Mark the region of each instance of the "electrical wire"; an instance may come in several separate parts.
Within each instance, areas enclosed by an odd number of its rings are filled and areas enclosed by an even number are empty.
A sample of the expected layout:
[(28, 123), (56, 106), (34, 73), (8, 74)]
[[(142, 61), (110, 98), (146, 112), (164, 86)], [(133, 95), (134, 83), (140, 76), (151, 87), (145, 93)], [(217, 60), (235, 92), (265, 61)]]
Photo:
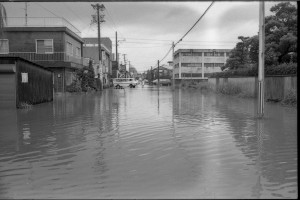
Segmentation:
[[(183, 40), (183, 39), (196, 25), (203, 17), (211, 7), (214, 3), (214, 1), (212, 1), (212, 2), (202, 15), (200, 17), (187, 32), (173, 45), (172, 43), (172, 46), (166, 54), (159, 62), (163, 61), (168, 55), (173, 48), (175, 48), (176, 45)], [(155, 65), (158, 66), (158, 63)]]
[(180, 37), (182, 38), (180, 39), (175, 43), (174, 47), (180, 42), (183, 40), (183, 39), (195, 26), (203, 17), (206, 13), (211, 7), (214, 3), (214, 0), (205, 11), (200, 17), (194, 24), (183, 36), (184, 37)]
[(61, 16), (59, 16), (54, 13), (48, 9), (39, 4), (40, 3), (35, 2), (37, 5), (48, 11), (55, 16), (61, 18)]

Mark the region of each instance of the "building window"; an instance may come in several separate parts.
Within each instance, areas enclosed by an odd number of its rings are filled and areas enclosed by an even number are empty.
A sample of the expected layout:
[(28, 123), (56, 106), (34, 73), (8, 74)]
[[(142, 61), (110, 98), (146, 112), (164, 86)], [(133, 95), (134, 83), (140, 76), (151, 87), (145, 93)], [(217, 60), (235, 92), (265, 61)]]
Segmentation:
[(204, 67), (214, 67), (214, 63), (204, 63)]
[(67, 43), (67, 54), (73, 56), (73, 47), (72, 43), (68, 42)]
[(215, 63), (214, 66), (217, 67), (221, 67), (225, 65), (224, 63)]
[(200, 56), (201, 57), (202, 56), (202, 52), (193, 52), (192, 55), (195, 56), (199, 57)]
[(202, 65), (202, 63), (182, 63), (181, 66), (184, 67), (201, 67)]
[(204, 56), (208, 57), (212, 57), (213, 56), (213, 52), (204, 52)]
[(38, 39), (40, 40), (36, 40), (36, 53), (41, 54), (46, 54), (53, 53), (53, 39), (40, 39), (42, 40)]
[(224, 52), (215, 52), (214, 56), (219, 57), (223, 57), (224, 56)]
[(76, 57), (80, 58), (81, 56), (81, 49), (78, 47), (76, 47), (76, 52), (75, 53)]
[(9, 52), (9, 43), (8, 39), (0, 39), (0, 54), (8, 54)]
[(192, 53), (190, 52), (184, 52), (183, 51), (182, 56), (192, 56)]

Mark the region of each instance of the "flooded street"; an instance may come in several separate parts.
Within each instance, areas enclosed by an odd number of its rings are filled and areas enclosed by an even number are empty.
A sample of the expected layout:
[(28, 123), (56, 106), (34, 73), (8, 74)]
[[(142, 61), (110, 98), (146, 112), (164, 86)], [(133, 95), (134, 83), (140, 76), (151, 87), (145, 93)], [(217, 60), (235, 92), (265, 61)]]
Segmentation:
[(0, 198), (7, 198), (297, 198), (297, 109), (270, 103), (265, 103), (265, 118), (261, 120), (256, 119), (256, 99), (245, 99), (192, 90), (171, 90), (171, 87), (152, 87), (146, 86), (123, 90), (109, 89), (93, 94), (72, 94), (56, 96), (54, 102), (36, 105), (30, 110), (1, 109), (0, 118)]

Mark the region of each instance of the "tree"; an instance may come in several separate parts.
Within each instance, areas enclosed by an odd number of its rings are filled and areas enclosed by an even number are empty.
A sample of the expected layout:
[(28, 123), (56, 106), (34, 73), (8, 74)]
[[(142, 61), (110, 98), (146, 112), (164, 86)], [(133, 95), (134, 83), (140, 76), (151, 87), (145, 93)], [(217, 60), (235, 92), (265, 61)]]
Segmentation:
[[(293, 62), (297, 62), (297, 8), (289, 2), (285, 2), (275, 5), (269, 10), (275, 14), (265, 18), (265, 64), (270, 66), (271, 65), (277, 65), (282, 63)], [(235, 48), (231, 50), (231, 54), (222, 70), (226, 68), (232, 69), (236, 69), (241, 68), (249, 64), (258, 63), (259, 45), (259, 40), (257, 35), (250, 37), (245, 37), (241, 36), (237, 37), (242, 41), (237, 43)]]
[(92, 60), (89, 61), (89, 66), (85, 66), (77, 71), (77, 76), (81, 83), (81, 87), (82, 91), (86, 91), (85, 92), (91, 89), (95, 89), (96, 90), (95, 75), (92, 63)]
[(246, 37), (240, 36), (237, 38), (241, 40), (242, 41), (237, 43), (235, 48), (231, 50), (230, 55), (225, 65), (224, 69), (228, 68), (232, 70), (235, 69), (241, 68), (242, 67), (249, 62), (249, 55), (248, 51), (250, 43), (249, 42), (249, 37)]

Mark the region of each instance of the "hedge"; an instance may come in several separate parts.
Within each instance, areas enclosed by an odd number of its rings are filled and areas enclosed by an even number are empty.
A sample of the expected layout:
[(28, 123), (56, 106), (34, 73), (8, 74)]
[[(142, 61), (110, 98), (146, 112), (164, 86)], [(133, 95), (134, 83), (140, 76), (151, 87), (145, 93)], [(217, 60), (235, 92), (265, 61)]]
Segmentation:
[[(257, 65), (253, 67), (244, 68), (237, 70), (231, 70), (220, 72), (213, 73), (209, 74), (208, 78), (222, 78), (235, 77), (248, 76), (246, 77), (257, 76), (258, 74), (258, 67)], [(297, 63), (285, 63), (275, 66), (265, 66), (265, 76), (280, 75), (297, 75)]]

